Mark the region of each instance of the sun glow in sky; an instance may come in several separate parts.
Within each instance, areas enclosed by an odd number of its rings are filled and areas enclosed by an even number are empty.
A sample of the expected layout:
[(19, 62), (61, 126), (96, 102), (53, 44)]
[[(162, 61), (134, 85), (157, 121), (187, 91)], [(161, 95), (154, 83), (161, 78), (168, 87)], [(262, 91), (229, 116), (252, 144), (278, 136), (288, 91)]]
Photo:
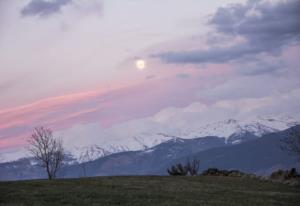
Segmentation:
[[(208, 1), (190, 0), (121, 0), (39, 0), (0, 0), (0, 152), (11, 157), (16, 157), (15, 153), (26, 146), (26, 138), (36, 125), (50, 126), (55, 132), (62, 133), (71, 144), (74, 137), (80, 145), (100, 144), (105, 142), (136, 135), (135, 127), (142, 128), (140, 133), (150, 133), (169, 124), (177, 130), (191, 127), (189, 122), (215, 121), (224, 118), (243, 118), (251, 116), (269, 114), (299, 116), (300, 86), (300, 51), (299, 0), (267, 0), (212, 0)], [(139, 125), (141, 119), (148, 124)], [(177, 118), (172, 118), (178, 110)], [(118, 133), (112, 128), (118, 127)]]
[(135, 65), (136, 63), (136, 68), (139, 70), (144, 70), (146, 68), (146, 64), (145, 60), (141, 59), (137, 59), (139, 60), (136, 60)]

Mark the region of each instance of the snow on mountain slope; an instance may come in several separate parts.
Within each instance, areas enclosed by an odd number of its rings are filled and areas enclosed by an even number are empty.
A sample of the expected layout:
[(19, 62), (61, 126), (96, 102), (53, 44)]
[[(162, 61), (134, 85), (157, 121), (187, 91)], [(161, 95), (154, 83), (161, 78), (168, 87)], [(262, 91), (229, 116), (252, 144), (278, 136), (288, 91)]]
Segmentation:
[(144, 150), (146, 150), (152, 147), (160, 144), (171, 139), (173, 139), (173, 137), (169, 136), (163, 136), (160, 134), (141, 134), (139, 137), (135, 136), (126, 140), (126, 142), (121, 141), (117, 143), (104, 144), (84, 146), (82, 147), (70, 148), (69, 150), (78, 161), (79, 162), (85, 162), (94, 160), (98, 158), (102, 157), (115, 153), (127, 151)]
[[(185, 123), (180, 122), (183, 119), (174, 118), (172, 123), (168, 118), (166, 121), (158, 121), (150, 118), (137, 120), (106, 129), (101, 128), (98, 124), (92, 124), (87, 127), (77, 127), (55, 135), (64, 137), (64, 144), (67, 151), (71, 153), (78, 162), (83, 162), (93, 160), (110, 154), (124, 151), (151, 150), (151, 148), (164, 142), (171, 140), (190, 139), (208, 136), (215, 136), (225, 138), (227, 143), (232, 144), (238, 144), (263, 135), (269, 133), (283, 130), (295, 125), (300, 124), (297, 120), (291, 117), (283, 116), (259, 116), (254, 118), (241, 120), (233, 119), (229, 119), (206, 124), (198, 120), (204, 116), (196, 116), (192, 121), (191, 119)], [(17, 159), (9, 158), (9, 154), (0, 154), (3, 159), (2, 162), (10, 161)], [(29, 156), (28, 152), (20, 150), (19, 158)]]
[(240, 139), (245, 137), (246, 133), (254, 136), (259, 137), (265, 134), (283, 130), (300, 123), (291, 117), (259, 116), (258, 117), (242, 121), (241, 120), (231, 119), (225, 120), (203, 125), (200, 125), (196, 128), (186, 130), (182, 133), (172, 132), (166, 128), (165, 131), (160, 127), (152, 127), (152, 133), (146, 132), (138, 133), (125, 139), (111, 140), (111, 142), (107, 141), (101, 144), (73, 149), (72, 152), (79, 161), (87, 161), (96, 159), (116, 152), (129, 151), (144, 150), (146, 151), (159, 144), (167, 141), (179, 139), (178, 137), (185, 139), (191, 139), (200, 137), (211, 136), (223, 137), (227, 140), (231, 138), (230, 144), (238, 144), (247, 140)]
[(274, 128), (261, 124), (257, 122), (242, 122), (237, 120), (231, 119), (229, 119), (229, 120), (212, 123), (207, 125), (201, 126), (197, 129), (187, 134), (184, 134), (183, 138), (191, 138), (207, 136), (214, 136), (223, 137), (227, 138), (234, 134), (239, 134), (245, 132), (243, 131), (247, 131), (257, 136), (261, 136), (264, 134), (272, 132), (279, 131), (275, 128)]
[(73, 157), (77, 159), (79, 163), (84, 162), (92, 161), (100, 157), (102, 157), (115, 153), (126, 151), (129, 149), (124, 146), (120, 146), (104, 145), (102, 147), (98, 145), (89, 145), (91, 146), (81, 147), (77, 147), (70, 151), (72, 152)]
[(290, 117), (285, 117), (259, 116), (256, 118), (243, 121), (232, 119), (217, 122), (198, 127), (198, 128), (188, 133), (183, 134), (182, 138), (191, 138), (207, 136), (215, 136), (229, 138), (231, 135), (238, 134), (245, 132), (248, 132), (254, 135), (259, 137), (265, 134), (269, 133), (283, 130), (296, 125), (300, 123), (295, 120), (294, 118)]

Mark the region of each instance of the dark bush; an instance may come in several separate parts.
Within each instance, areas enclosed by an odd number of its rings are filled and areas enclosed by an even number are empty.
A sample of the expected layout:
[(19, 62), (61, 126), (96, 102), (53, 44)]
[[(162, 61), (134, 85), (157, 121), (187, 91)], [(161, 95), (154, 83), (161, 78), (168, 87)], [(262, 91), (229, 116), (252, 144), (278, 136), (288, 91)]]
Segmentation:
[(290, 169), (292, 170), (279, 170), (274, 172), (270, 175), (270, 179), (277, 180), (287, 180), (295, 178), (300, 178), (300, 176), (297, 172), (295, 168)]
[(204, 171), (203, 171), (202, 175), (205, 176), (224, 176), (237, 177), (241, 177), (245, 175), (246, 174), (237, 170), (220, 170), (216, 168), (210, 168), (208, 169)]
[(190, 176), (194, 176), (198, 175), (199, 168), (200, 164), (200, 161), (195, 158), (191, 161), (188, 159), (186, 164), (184, 165), (181, 164), (181, 163), (171, 166), (171, 168), (169, 169), (167, 169), (167, 172), (170, 174), (168, 175), (177, 176), (185, 176), (189, 174)]
[(169, 175), (176, 176), (186, 176), (188, 172), (188, 170), (187, 166), (183, 166), (183, 165), (179, 163), (180, 164), (178, 164), (171, 166), (171, 168), (167, 170), (169, 174)]

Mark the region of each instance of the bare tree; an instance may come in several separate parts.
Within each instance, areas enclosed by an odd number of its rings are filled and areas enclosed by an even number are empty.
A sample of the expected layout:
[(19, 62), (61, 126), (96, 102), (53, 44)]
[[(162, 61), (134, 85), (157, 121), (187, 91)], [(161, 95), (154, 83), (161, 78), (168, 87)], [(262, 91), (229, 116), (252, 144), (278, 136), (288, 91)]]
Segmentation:
[(199, 174), (198, 173), (200, 165), (200, 160), (196, 159), (197, 158), (192, 158), (194, 159), (190, 161), (189, 159), (188, 159), (186, 167), (188, 172), (191, 176), (195, 176)]
[(300, 158), (300, 131), (296, 129), (292, 129), (285, 138), (281, 140), (283, 144), (281, 147), (282, 149), (291, 153), (299, 156)]
[(48, 175), (48, 179), (51, 179), (56, 178), (57, 171), (61, 168), (64, 156), (64, 152), (62, 140), (61, 139), (57, 139), (53, 137), (53, 134), (51, 129), (43, 127), (38, 127), (36, 128), (35, 128), (33, 133), (29, 139), (28, 141), (29, 143), (29, 150), (34, 157), (38, 160), (40, 166), (46, 169), (47, 175)]

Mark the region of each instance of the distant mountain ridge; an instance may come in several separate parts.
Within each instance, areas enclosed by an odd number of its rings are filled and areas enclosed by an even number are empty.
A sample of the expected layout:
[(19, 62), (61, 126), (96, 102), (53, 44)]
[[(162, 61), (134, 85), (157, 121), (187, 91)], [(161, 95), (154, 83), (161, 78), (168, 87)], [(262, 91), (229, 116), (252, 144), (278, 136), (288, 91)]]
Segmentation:
[[(146, 150), (167, 141), (178, 138), (185, 139), (192, 139), (210, 136), (225, 138), (225, 142), (229, 144), (239, 144), (249, 140), (254, 139), (263, 135), (270, 133), (284, 130), (295, 125), (300, 124), (300, 122), (291, 117), (285, 116), (272, 116), (258, 116), (257, 117), (245, 120), (229, 119), (200, 125), (193, 128), (182, 128), (182, 131), (174, 132), (163, 131), (162, 128), (157, 128), (152, 125), (151, 128), (152, 128), (151, 132), (142, 132), (125, 138), (118, 139), (118, 141), (114, 141), (109, 138), (103, 143), (97, 144), (98, 143), (82, 146), (78, 146), (68, 147), (67, 150), (73, 155), (77, 162), (82, 162), (94, 160), (111, 154), (128, 151), (135, 151)], [(3, 154), (1, 162), (5, 162), (4, 156)]]
[[(297, 159), (281, 149), (281, 140), (287, 136), (290, 130), (296, 130), (300, 132), (300, 125), (279, 132), (271, 133), (264, 135), (260, 138), (252, 139), (239, 144), (233, 144), (225, 143), (224, 139), (216, 137), (210, 137), (190, 139), (183, 139), (177, 138), (163, 143), (147, 150), (139, 151), (117, 153), (106, 157), (100, 158), (88, 164), (88, 171), (89, 176), (115, 175), (167, 175), (166, 169), (175, 163), (184, 162), (188, 159), (196, 158), (200, 160), (200, 169), (203, 170), (213, 166), (222, 169), (237, 169), (244, 172), (265, 175), (272, 171), (272, 169), (296, 167), (300, 168), (300, 165)], [(69, 177), (80, 176), (80, 168), (76, 165), (72, 165), (68, 170)]]
[(79, 160), (84, 153), (92, 154), (93, 160), (108, 155), (120, 152), (146, 150), (160, 144), (170, 140), (179, 138), (184, 139), (192, 139), (210, 136), (215, 137), (224, 138), (226, 143), (231, 144), (237, 144), (260, 137), (266, 134), (281, 131), (300, 124), (300, 122), (291, 117), (285, 116), (259, 116), (255, 118), (243, 121), (233, 119), (229, 119), (212, 123), (201, 125), (196, 129), (185, 131), (179, 134), (175, 134), (164, 132), (159, 132), (153, 131), (153, 133), (145, 133), (124, 139), (124, 142), (121, 141), (116, 144), (96, 145), (92, 145), (88, 147), (77, 148), (72, 151), (73, 155)]
[[(272, 172), (274, 169), (296, 167), (300, 167), (298, 160), (281, 149), (281, 139), (287, 136), (290, 130), (296, 130), (300, 132), (300, 125), (298, 125), (283, 131), (266, 134), (261, 137), (258, 137), (248, 133), (241, 133), (239, 137), (245, 141), (241, 143), (236, 144), (223, 138), (212, 136), (190, 139), (174, 138), (146, 150), (134, 151), (128, 151), (111, 154), (86, 163), (65, 164), (65, 166), (60, 173), (60, 177), (83, 177), (83, 164), (84, 164), (87, 176), (127, 175), (167, 175), (166, 169), (173, 164), (180, 162), (184, 162), (188, 159), (195, 158), (199, 159), (201, 170), (211, 167), (216, 167), (222, 169), (237, 169), (246, 172), (259, 174), (263, 175)], [(45, 178), (44, 172), (34, 162), (24, 159), (23, 160), (7, 163), (0, 164), (0, 180), (15, 179), (24, 179)]]
[(300, 122), (291, 117), (285, 117), (263, 116), (259, 116), (255, 118), (243, 121), (238, 120), (234, 119), (230, 119), (216, 122), (201, 126), (195, 130), (189, 133), (183, 134), (183, 138), (187, 138), (207, 136), (216, 136), (228, 138), (233, 135), (238, 135), (238, 134), (247, 132), (259, 137), (265, 134), (284, 130), (296, 125), (300, 125)]

